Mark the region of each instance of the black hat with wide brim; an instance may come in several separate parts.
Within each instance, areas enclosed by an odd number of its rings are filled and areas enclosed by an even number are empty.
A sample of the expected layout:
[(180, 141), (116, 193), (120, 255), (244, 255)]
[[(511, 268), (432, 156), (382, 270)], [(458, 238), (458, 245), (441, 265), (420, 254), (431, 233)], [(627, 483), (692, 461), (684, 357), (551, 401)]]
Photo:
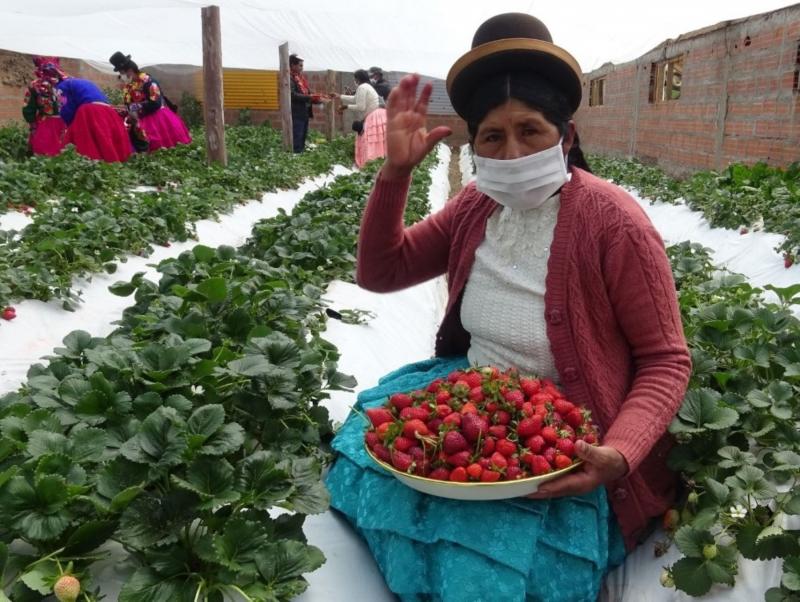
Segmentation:
[(553, 43), (548, 29), (541, 21), (526, 13), (505, 13), (491, 18), (482, 24), (475, 33), (471, 50), (458, 59), (451, 68), (446, 81), (447, 90), (453, 107), (462, 118), (467, 118), (467, 111), (472, 94), (481, 82), (496, 74), (515, 72), (529, 72), (536, 73), (547, 80), (564, 94), (573, 113), (579, 108), (582, 95), (582, 72), (576, 59), (567, 51)]
[(124, 55), (121, 51), (117, 51), (110, 57), (109, 61), (114, 67), (114, 72), (119, 72), (125, 70), (132, 63), (131, 59), (131, 55)]

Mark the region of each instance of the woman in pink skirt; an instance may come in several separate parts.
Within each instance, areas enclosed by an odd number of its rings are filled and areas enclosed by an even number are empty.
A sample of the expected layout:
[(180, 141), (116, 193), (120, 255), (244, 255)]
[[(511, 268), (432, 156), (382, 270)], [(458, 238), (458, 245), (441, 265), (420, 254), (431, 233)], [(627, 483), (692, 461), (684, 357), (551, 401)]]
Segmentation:
[(60, 63), (57, 57), (35, 56), (33, 61), (36, 68), (35, 73), (36, 77), (29, 85), (26, 91), (22, 112), (24, 119), (30, 124), (29, 145), (34, 154), (50, 156), (57, 155), (64, 147), (64, 133), (66, 129), (66, 125), (59, 114), (59, 104), (56, 86), (60, 80), (44, 72), (43, 66), (49, 64), (59, 67)]
[(370, 82), (369, 75), (366, 70), (359, 70), (354, 73), (354, 77), (357, 88), (353, 96), (343, 95), (339, 96), (342, 106), (342, 110), (349, 109), (354, 110), (356, 119), (353, 123), (353, 128), (357, 133), (355, 148), (355, 164), (360, 168), (366, 163), (377, 158), (383, 158), (386, 153), (386, 110), (380, 107), (380, 97)]
[(191, 142), (191, 136), (186, 126), (178, 115), (166, 105), (166, 100), (160, 89), (158, 82), (149, 75), (139, 69), (137, 64), (131, 60), (130, 55), (124, 55), (118, 51), (113, 54), (109, 60), (125, 83), (123, 98), (129, 114), (138, 119), (138, 124), (146, 134), (149, 141), (149, 151), (172, 147), (178, 144), (187, 144)]

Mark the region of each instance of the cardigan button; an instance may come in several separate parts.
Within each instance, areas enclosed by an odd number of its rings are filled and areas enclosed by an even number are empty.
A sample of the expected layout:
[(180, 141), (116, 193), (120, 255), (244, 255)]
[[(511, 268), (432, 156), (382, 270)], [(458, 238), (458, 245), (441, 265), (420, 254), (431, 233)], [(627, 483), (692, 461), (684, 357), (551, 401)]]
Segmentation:
[(573, 367), (569, 367), (564, 370), (564, 379), (569, 382), (573, 382), (578, 380), (579, 376), (577, 369)]
[(620, 487), (615, 490), (613, 494), (614, 498), (619, 501), (624, 501), (627, 497), (627, 491), (623, 488)]
[(550, 323), (554, 325), (558, 325), (562, 323), (563, 319), (562, 314), (560, 310), (554, 309), (549, 312), (549, 319)]

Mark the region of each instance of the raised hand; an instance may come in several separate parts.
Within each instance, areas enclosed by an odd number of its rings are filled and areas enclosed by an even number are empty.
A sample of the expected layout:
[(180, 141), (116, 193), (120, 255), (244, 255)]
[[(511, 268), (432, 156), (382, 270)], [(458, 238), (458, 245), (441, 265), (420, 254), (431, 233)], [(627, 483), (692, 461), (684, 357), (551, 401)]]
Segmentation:
[(417, 91), (421, 76), (414, 74), (404, 77), (392, 91), (387, 102), (387, 129), (386, 133), (387, 147), (386, 159), (382, 171), (382, 177), (389, 179), (398, 179), (408, 177), (415, 166), (419, 164), (438, 142), (452, 133), (449, 127), (439, 126), (428, 132), (426, 125), (428, 106), (432, 90), (432, 83), (426, 83), (417, 98)]

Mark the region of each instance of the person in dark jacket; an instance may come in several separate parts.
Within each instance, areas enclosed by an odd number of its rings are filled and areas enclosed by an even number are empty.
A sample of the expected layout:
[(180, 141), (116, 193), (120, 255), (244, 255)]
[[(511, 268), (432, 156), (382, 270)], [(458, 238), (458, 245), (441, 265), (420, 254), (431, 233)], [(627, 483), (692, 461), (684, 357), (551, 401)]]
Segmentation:
[(291, 54), (289, 60), (291, 79), (291, 105), (293, 129), (293, 152), (298, 153), (304, 152), (309, 123), (309, 121), (313, 116), (313, 105), (329, 100), (325, 95), (312, 93), (307, 79), (303, 73), (304, 59), (295, 54)]
[(380, 67), (374, 66), (369, 69), (370, 81), (378, 94), (381, 98), (384, 104), (388, 98), (392, 88), (389, 82), (384, 77), (383, 71)]

